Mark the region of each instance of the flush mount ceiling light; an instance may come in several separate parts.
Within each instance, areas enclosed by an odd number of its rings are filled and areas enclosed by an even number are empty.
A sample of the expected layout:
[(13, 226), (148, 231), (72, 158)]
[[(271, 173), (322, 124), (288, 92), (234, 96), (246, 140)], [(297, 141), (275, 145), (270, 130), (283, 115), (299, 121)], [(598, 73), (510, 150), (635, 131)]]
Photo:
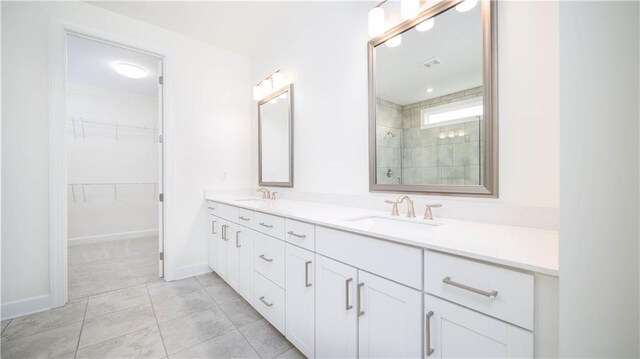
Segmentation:
[(270, 94), (275, 90), (281, 89), (284, 85), (284, 76), (279, 69), (266, 78), (255, 85), (253, 89), (253, 99), (258, 101), (264, 98)]
[(113, 65), (114, 70), (120, 74), (126, 77), (136, 79), (147, 77), (148, 71), (144, 68), (140, 66), (130, 63), (118, 62)]
[(432, 93), (433, 92), (433, 88), (427, 88), (426, 92), (428, 93)]
[(430, 18), (421, 23), (416, 26), (416, 30), (420, 32), (424, 32), (429, 30), (433, 28), (435, 23), (435, 19), (434, 18)]
[(455, 7), (458, 12), (465, 12), (470, 10), (474, 8), (476, 5), (478, 1), (479, 0), (464, 0), (464, 1), (460, 3)]

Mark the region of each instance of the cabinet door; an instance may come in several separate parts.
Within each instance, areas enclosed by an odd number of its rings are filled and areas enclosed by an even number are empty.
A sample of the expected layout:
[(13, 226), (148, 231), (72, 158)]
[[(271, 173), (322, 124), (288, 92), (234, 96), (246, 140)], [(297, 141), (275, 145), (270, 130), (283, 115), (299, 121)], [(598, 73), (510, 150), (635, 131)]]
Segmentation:
[(236, 292), (240, 292), (240, 253), (239, 238), (241, 230), (241, 226), (231, 223), (226, 234), (228, 246), (228, 273), (227, 282)]
[(358, 271), (359, 287), (356, 306), (359, 307), (359, 357), (364, 358), (419, 358), (422, 353), (422, 322), (421, 318), (422, 310), (422, 293), (418, 291), (366, 272)]
[(286, 317), (286, 338), (299, 349), (306, 357), (311, 358), (315, 357), (315, 322), (314, 318), (315, 310), (315, 290), (314, 267), (314, 253), (286, 243)]
[(357, 280), (357, 269), (316, 254), (316, 262), (315, 267), (316, 277), (316, 358), (355, 358), (357, 354), (357, 317), (355, 301), (355, 296)]
[(209, 265), (212, 270), (216, 272), (218, 271), (218, 238), (220, 235), (220, 225), (219, 220), (216, 216), (208, 215), (209, 223), (208, 234), (208, 259)]
[(533, 334), (528, 331), (444, 300), (425, 294), (425, 358), (528, 358), (533, 357)]
[(254, 231), (245, 227), (237, 226), (234, 235), (234, 240), (231, 245), (235, 246), (238, 252), (239, 276), (238, 291), (249, 303), (253, 305), (254, 284)]
[(217, 272), (226, 282), (228, 279), (228, 238), (230, 230), (230, 223), (224, 220), (219, 219), (220, 228), (219, 226), (220, 234), (217, 238), (217, 244), (218, 268)]

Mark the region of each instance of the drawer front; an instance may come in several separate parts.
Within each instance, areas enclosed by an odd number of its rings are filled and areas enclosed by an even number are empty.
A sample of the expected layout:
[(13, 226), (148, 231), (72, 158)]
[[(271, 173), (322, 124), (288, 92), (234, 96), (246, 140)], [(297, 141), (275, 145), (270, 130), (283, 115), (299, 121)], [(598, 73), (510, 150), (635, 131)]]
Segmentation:
[(422, 291), (422, 250), (420, 249), (373, 238), (318, 226), (316, 226), (316, 252), (329, 257), (388, 279), (401, 283)]
[(254, 228), (255, 230), (269, 235), (280, 239), (284, 240), (285, 224), (284, 218), (263, 213), (259, 212), (254, 212), (254, 221), (255, 223)]
[(285, 244), (283, 241), (258, 233), (255, 234), (254, 249), (254, 266), (255, 270), (282, 288), (285, 288)]
[(208, 209), (209, 213), (219, 217), (233, 222), (237, 222), (237, 208), (232, 206), (215, 202), (208, 202)]
[(284, 335), (285, 333), (285, 291), (257, 272), (255, 273), (254, 292), (254, 305), (257, 311), (261, 314), (277, 329)]
[(209, 214), (218, 216), (217, 211), (218, 213), (218, 204), (215, 202), (211, 201), (207, 201), (207, 211)]
[(241, 208), (237, 208), (237, 215), (235, 220), (233, 221), (241, 225), (249, 228), (253, 228), (254, 217), (254, 213), (253, 211)]
[(534, 312), (534, 279), (532, 275), (435, 252), (425, 251), (425, 291), (431, 294), (530, 330), (533, 330)]
[(287, 242), (315, 252), (315, 226), (307, 223), (289, 219), (286, 219), (285, 224), (286, 230), (285, 237)]

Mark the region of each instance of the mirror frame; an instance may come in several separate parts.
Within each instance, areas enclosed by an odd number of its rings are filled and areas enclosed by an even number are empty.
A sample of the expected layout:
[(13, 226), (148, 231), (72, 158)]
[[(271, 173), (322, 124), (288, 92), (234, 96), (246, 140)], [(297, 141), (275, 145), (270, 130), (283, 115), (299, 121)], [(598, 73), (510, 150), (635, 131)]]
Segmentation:
[(413, 19), (405, 21), (387, 31), (383, 34), (370, 40), (368, 44), (369, 124), (369, 178), (370, 192), (397, 192), (444, 195), (487, 197), (498, 198), (498, 103), (497, 80), (497, 19), (496, 14), (497, 4), (492, 0), (481, 0), (482, 11), (483, 43), (483, 102), (485, 117), (485, 139), (483, 155), (484, 159), (484, 183), (480, 185), (447, 185), (443, 184), (423, 185), (378, 184), (376, 166), (376, 112), (375, 69), (375, 47), (382, 44), (387, 40), (412, 28), (428, 18), (434, 17), (459, 4), (463, 0), (444, 0), (427, 9)]
[[(259, 186), (272, 187), (293, 187), (293, 138), (293, 84), (290, 84), (283, 87), (264, 98), (258, 103), (258, 178)], [(288, 117), (289, 133), (288, 137), (289, 141), (289, 180), (286, 182), (265, 182), (262, 178), (262, 125), (261, 106), (274, 98), (279, 96), (286, 92), (290, 95), (287, 96), (288, 102), (289, 115)]]

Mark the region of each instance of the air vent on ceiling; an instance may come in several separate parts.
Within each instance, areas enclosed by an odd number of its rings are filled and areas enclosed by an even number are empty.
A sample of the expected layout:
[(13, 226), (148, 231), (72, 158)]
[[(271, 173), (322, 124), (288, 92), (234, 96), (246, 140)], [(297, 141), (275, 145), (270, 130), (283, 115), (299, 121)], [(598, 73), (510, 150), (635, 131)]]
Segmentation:
[(436, 66), (442, 64), (442, 62), (441, 60), (437, 58), (434, 58), (423, 62), (422, 65), (424, 67), (427, 69), (431, 69)]

